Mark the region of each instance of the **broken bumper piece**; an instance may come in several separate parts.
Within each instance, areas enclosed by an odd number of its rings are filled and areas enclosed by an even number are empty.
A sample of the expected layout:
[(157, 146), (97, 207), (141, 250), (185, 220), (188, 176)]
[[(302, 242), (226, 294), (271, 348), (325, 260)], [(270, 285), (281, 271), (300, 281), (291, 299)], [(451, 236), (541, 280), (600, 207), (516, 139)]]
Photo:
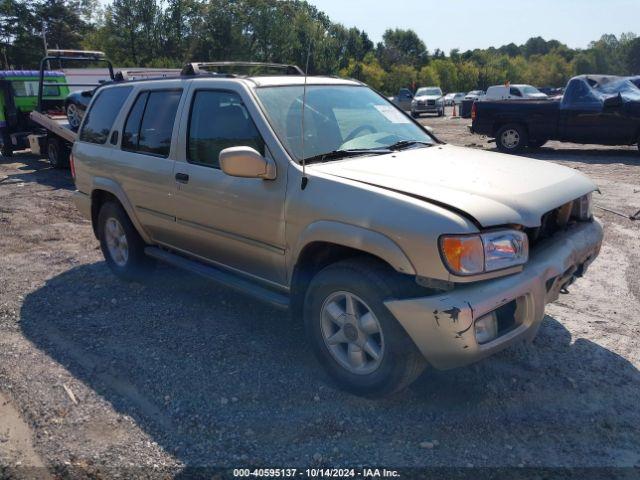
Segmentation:
[[(556, 300), (561, 290), (565, 289), (575, 278), (581, 276), (599, 253), (603, 237), (602, 225), (595, 219), (593, 222), (576, 224), (565, 231), (540, 244), (531, 252), (530, 259), (522, 272), (502, 278), (459, 287), (449, 292), (429, 297), (388, 301), (384, 303), (405, 329), (430, 364), (438, 369), (449, 369), (472, 363), (503, 349), (519, 340), (533, 340), (545, 315), (545, 305)], [(496, 337), (481, 344), (483, 337), (476, 334), (476, 320), (494, 314), (496, 324)]]

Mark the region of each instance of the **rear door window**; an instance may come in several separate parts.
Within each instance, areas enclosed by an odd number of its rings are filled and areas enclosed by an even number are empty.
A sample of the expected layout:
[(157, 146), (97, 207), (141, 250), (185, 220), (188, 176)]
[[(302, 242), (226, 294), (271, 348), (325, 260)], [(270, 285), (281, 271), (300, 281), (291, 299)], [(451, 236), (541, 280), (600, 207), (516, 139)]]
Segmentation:
[(139, 95), (130, 112), (126, 122), (123, 134), (122, 149), (135, 152), (165, 157), (169, 155), (171, 141), (176, 114), (183, 90), (155, 90), (153, 91), (143, 92)]
[(106, 142), (115, 120), (121, 108), (131, 91), (133, 87), (120, 87), (116, 88), (111, 88), (99, 91), (91, 107), (87, 113), (79, 137), (80, 141), (98, 144), (103, 144)]

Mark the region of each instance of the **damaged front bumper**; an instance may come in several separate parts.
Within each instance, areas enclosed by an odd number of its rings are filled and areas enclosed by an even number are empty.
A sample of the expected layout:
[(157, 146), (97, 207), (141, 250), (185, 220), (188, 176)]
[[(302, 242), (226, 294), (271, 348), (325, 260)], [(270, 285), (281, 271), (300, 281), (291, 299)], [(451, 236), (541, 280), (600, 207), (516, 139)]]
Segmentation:
[[(490, 355), (520, 340), (533, 340), (544, 317), (545, 305), (556, 300), (561, 290), (565, 289), (575, 278), (581, 276), (599, 253), (603, 237), (601, 222), (595, 221), (577, 224), (536, 247), (523, 271), (518, 274), (459, 287), (449, 292), (429, 297), (386, 301), (385, 305), (401, 324), (430, 364), (438, 369), (450, 369), (474, 362)], [(475, 321), (493, 312), (497, 315), (498, 337), (484, 344), (479, 344), (476, 339)]]

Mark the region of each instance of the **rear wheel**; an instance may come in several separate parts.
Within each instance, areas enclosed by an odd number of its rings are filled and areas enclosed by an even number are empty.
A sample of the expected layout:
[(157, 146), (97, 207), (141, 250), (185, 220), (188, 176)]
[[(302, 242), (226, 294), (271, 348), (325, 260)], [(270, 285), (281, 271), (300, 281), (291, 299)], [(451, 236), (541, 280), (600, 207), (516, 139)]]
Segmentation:
[(1, 136), (2, 142), (2, 155), (6, 157), (11, 157), (13, 153), (11, 138), (9, 133), (6, 128), (2, 128)]
[(107, 202), (101, 207), (98, 218), (98, 236), (101, 248), (107, 264), (114, 274), (127, 281), (139, 281), (146, 277), (154, 265), (154, 261), (144, 254), (145, 244), (133, 225), (124, 209), (120, 204), (113, 202)]
[(305, 298), (305, 326), (315, 354), (328, 373), (339, 386), (354, 394), (368, 396), (381, 396), (403, 389), (413, 382), (424, 369), (427, 363), (404, 330), (384, 305), (383, 300), (394, 296), (393, 275), (383, 265), (364, 259), (352, 259), (330, 265), (317, 274), (311, 282)]
[(522, 151), (528, 144), (528, 137), (526, 129), (521, 124), (507, 124), (499, 129), (496, 136), (496, 143), (499, 150), (506, 153), (514, 153)]
[(69, 165), (69, 150), (67, 146), (62, 142), (58, 139), (54, 137), (50, 137), (47, 142), (47, 154), (48, 160), (52, 167), (59, 169), (67, 168)]

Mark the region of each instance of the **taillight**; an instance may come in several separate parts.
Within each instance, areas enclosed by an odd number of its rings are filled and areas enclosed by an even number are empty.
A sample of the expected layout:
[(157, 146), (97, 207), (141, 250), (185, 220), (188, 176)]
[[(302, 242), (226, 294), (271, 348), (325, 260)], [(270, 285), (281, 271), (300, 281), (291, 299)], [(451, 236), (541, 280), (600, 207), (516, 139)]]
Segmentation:
[(76, 176), (75, 171), (75, 167), (73, 154), (70, 154), (69, 157), (69, 162), (71, 174), (73, 179), (75, 180)]
[(477, 118), (477, 105), (475, 101), (472, 106), (471, 114), (471, 118), (474, 122)]

